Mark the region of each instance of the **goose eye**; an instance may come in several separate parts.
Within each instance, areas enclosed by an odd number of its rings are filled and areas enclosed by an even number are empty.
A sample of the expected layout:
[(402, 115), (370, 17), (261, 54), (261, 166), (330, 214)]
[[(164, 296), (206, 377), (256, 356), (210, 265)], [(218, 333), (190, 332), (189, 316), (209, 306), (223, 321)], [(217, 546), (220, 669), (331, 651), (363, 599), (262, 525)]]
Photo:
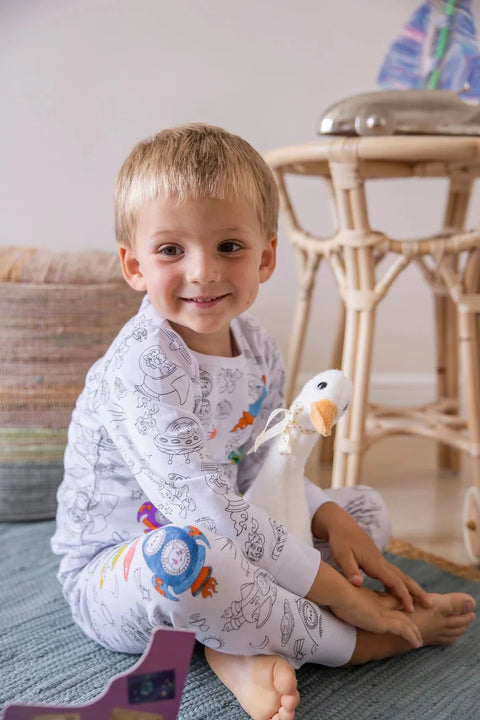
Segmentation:
[(326, 388), (327, 386), (327, 382), (323, 381), (317, 385), (317, 389), (322, 390)]
[(343, 409), (342, 413), (343, 412), (344, 412), (348, 409), (349, 405), (349, 403), (347, 403)]

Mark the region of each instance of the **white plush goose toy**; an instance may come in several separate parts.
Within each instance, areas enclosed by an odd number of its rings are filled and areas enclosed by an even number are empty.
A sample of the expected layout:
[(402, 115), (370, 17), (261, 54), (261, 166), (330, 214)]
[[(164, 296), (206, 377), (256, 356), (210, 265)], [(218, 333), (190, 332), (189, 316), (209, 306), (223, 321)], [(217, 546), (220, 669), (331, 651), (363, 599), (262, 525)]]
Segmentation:
[[(288, 409), (281, 408), (272, 412), (263, 431), (257, 438), (253, 447), (249, 452), (255, 452), (262, 443), (274, 438), (262, 467), (254, 482), (245, 495), (249, 503), (263, 507), (271, 517), (279, 521), (291, 532), (306, 543), (312, 546), (312, 538), (310, 530), (310, 517), (305, 496), (304, 483), (304, 470), (305, 464), (319, 433), (324, 436), (329, 436), (333, 426), (349, 407), (352, 397), (352, 382), (339, 370), (327, 370), (310, 379)], [(269, 428), (271, 421), (281, 412), (285, 415), (281, 421)]]

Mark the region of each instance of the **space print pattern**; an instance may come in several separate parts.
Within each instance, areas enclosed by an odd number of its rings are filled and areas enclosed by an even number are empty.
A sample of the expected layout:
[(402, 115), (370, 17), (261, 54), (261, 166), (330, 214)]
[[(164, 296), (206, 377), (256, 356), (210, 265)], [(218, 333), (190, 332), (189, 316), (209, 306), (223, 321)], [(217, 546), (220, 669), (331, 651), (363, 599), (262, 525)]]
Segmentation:
[[(279, 586), (272, 575), (251, 563), (231, 540), (191, 526), (180, 527), (171, 525), (150, 532), (143, 540), (125, 545), (121, 550), (104, 552), (82, 572), (78, 590), (80, 596), (76, 608), (76, 619), (91, 637), (110, 649), (138, 653), (143, 651), (154, 628), (160, 625), (193, 630), (199, 643), (227, 653), (248, 655), (269, 654), (283, 654), (296, 668), (308, 662), (339, 666), (348, 662), (355, 646), (356, 630), (327, 611)], [(82, 616), (81, 608), (89, 609)]]

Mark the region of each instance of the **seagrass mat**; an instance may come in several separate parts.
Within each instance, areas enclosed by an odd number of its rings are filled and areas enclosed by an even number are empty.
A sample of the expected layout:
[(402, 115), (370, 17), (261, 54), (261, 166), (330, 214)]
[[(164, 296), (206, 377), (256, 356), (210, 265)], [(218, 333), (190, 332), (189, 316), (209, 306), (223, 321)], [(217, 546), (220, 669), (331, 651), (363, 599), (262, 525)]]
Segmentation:
[[(101, 693), (111, 677), (132, 667), (139, 657), (110, 652), (88, 640), (74, 624), (55, 577), (58, 560), (50, 551), (49, 541), (54, 529), (54, 521), (29, 523), (0, 524), (0, 541), (2, 549), (0, 570), (0, 708), (8, 701), (76, 704), (91, 700)], [(312, 665), (303, 665), (298, 674), (301, 702), (296, 715), (297, 720), (455, 720), (480, 719), (480, 624), (476, 622), (454, 646), (428, 647), (391, 659), (354, 668), (333, 669)], [(207, 666), (201, 648), (196, 646), (180, 707), (179, 720), (249, 720), (247, 715)], [(389, 548), (415, 557), (391, 553), (387, 556), (431, 592), (463, 591), (471, 593), (480, 603), (480, 584), (473, 579), (453, 572), (456, 566), (445, 569), (434, 562), (425, 561), (421, 552), (395, 540)]]
[(433, 564), (446, 571), (473, 581), (480, 582), (480, 568), (470, 565), (464, 565), (455, 563), (438, 555), (423, 550), (417, 547), (412, 544), (397, 538), (392, 538), (389, 543), (387, 550), (391, 553), (415, 560), (418, 560)]

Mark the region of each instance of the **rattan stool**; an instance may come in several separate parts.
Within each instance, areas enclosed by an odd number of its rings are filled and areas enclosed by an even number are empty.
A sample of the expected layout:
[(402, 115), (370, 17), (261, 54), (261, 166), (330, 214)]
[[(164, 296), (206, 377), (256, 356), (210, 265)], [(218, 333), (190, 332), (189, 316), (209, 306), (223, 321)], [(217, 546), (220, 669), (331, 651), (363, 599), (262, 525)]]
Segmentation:
[[(287, 401), (291, 398), (300, 364), (316, 271), (322, 258), (328, 262), (336, 279), (345, 310), (344, 325), (340, 332), (342, 352), (341, 368), (354, 383), (354, 396), (351, 410), (337, 426), (332, 479), (333, 486), (354, 485), (360, 481), (362, 456), (372, 443), (389, 435), (407, 433), (432, 438), (440, 444), (440, 467), (457, 469), (460, 450), (471, 457), (473, 483), (466, 496), (464, 510), (466, 548), (474, 562), (480, 561), (480, 228), (466, 233), (463, 229), (473, 182), (480, 174), (480, 138), (433, 136), (391, 136), (335, 139), (277, 149), (265, 154), (278, 182), (289, 238), (298, 255), (299, 285), (290, 348)], [(373, 407), (368, 400), (376, 309), (396, 278), (412, 262), (418, 263), (434, 293), (437, 348), (437, 396), (435, 401), (419, 408)], [(370, 227), (365, 185), (369, 179), (410, 178), (448, 178), (449, 190), (442, 231), (438, 235), (406, 241), (395, 239)], [(287, 182), (288, 175), (322, 177), (332, 186), (337, 230), (330, 237), (319, 237), (306, 232), (299, 224)], [(465, 418), (459, 415), (459, 362), (465, 389)], [(388, 255), (392, 260), (379, 278), (378, 261)]]

